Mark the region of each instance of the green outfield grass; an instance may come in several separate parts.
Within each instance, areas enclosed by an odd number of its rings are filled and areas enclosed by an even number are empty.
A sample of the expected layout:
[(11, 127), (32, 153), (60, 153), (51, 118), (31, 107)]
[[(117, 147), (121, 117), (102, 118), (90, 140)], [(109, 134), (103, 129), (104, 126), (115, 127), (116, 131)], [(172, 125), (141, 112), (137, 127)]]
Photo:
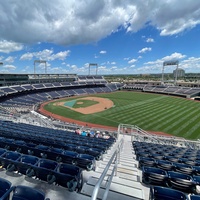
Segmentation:
[[(129, 92), (119, 91), (119, 92), (103, 94), (91, 95), (95, 96), (107, 98), (114, 102), (114, 107), (95, 114), (86, 115), (75, 112), (69, 109), (66, 109), (60, 106), (53, 106), (53, 103), (47, 104), (44, 108), (49, 111), (63, 116), (87, 122), (104, 125), (117, 127), (119, 123), (136, 125), (145, 130), (154, 131), (160, 131), (172, 134), (176, 136), (180, 136), (189, 139), (195, 139), (200, 138), (200, 103), (182, 98), (175, 97), (156, 94), (143, 93), (135, 92)], [(76, 97), (76, 99), (80, 99), (80, 97)], [(61, 101), (66, 101), (70, 99), (68, 99)]]

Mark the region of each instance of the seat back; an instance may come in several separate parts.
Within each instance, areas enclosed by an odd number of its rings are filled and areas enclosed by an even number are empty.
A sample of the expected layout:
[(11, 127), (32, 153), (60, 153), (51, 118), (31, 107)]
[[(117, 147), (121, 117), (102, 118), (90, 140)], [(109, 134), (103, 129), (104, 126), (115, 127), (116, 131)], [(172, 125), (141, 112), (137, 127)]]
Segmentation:
[(68, 164), (60, 164), (58, 168), (58, 172), (60, 173), (67, 174), (74, 176), (75, 176), (79, 175), (77, 174), (80, 173), (80, 168), (76, 166)]
[(11, 188), (11, 183), (8, 181), (2, 178), (0, 178), (0, 197), (2, 197), (7, 191), (8, 190)]
[(16, 160), (22, 155), (20, 153), (9, 151), (10, 152), (6, 152), (4, 155), (5, 158), (12, 160)]
[(172, 189), (158, 186), (155, 186), (151, 188), (150, 193), (150, 199), (153, 200), (167, 200), (165, 199), (170, 200), (186, 200), (187, 198), (185, 194), (177, 190)]
[(39, 160), (40, 159), (34, 156), (27, 155), (23, 155), (20, 159), (20, 162), (27, 163), (28, 164), (35, 165)]
[(25, 186), (17, 186), (14, 190), (12, 198), (12, 200), (44, 200), (45, 198), (45, 194), (43, 192), (36, 189)]
[(40, 159), (38, 163), (38, 167), (43, 168), (45, 168), (51, 170), (55, 170), (56, 166), (57, 168), (58, 163), (50, 160), (44, 159)]

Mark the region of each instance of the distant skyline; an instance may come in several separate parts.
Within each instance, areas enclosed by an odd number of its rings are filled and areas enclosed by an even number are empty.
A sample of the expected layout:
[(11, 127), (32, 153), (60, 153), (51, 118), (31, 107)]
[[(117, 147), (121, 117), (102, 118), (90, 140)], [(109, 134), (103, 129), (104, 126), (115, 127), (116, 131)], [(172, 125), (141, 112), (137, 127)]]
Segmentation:
[[(196, 0), (182, 0), (181, 3), (177, 0), (82, 0), (78, 1), (74, 0), (5, 0), (0, 2), (0, 62), (4, 63), (0, 67), (0, 73), (34, 73), (34, 60), (43, 60), (47, 61), (47, 73), (75, 73), (79, 75), (88, 75), (88, 63), (98, 63), (98, 75), (117, 74), (140, 74), (161, 73), (163, 62), (170, 60), (178, 60), (180, 68), (184, 69), (186, 73), (200, 73), (200, 1)], [(45, 73), (44, 64), (36, 64), (36, 73)], [(165, 73), (172, 73), (176, 66), (165, 66)], [(95, 74), (95, 68), (91, 66), (91, 74)]]

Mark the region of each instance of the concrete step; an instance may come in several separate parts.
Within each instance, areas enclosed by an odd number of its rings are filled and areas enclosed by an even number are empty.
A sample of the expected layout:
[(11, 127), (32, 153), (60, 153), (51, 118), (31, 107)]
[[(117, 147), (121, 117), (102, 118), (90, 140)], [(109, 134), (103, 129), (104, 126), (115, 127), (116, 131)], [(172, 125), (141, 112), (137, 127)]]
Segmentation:
[[(118, 164), (118, 168), (119, 167), (129, 168), (130, 170), (133, 169), (137, 168), (137, 164), (135, 163), (131, 163), (121, 162)], [(99, 165), (99, 167), (106, 167), (107, 163), (108, 162), (101, 162)], [(114, 165), (115, 164), (111, 164), (112, 168)]]
[[(140, 183), (141, 182), (130, 180), (125, 179), (115, 176), (114, 176), (112, 180), (112, 184), (113, 183), (117, 184), (131, 187), (135, 188), (139, 188), (140, 189), (145, 187)], [(89, 178), (87, 184), (94, 185), (96, 184), (99, 178), (93, 176)], [(106, 187), (107, 181), (108, 181), (108, 177), (106, 177), (103, 182), (102, 185), (102, 187)]]
[[(129, 174), (134, 174), (138, 175), (138, 169), (137, 168), (133, 166), (131, 167), (127, 167), (123, 165), (118, 165), (117, 170), (119, 172), (121, 172)], [(98, 172), (98, 169), (103, 169), (104, 170), (106, 166), (107, 165), (101, 164), (100, 165), (97, 169)], [(111, 171), (113, 167), (112, 167), (108, 170)]]
[[(107, 200), (140, 200), (145, 198), (139, 198), (126, 195), (113, 191), (110, 190), (108, 193)], [(85, 184), (84, 185), (82, 189), (81, 193), (85, 195), (91, 196), (94, 189), (94, 186)], [(97, 199), (101, 200), (102, 199), (105, 192), (105, 189), (104, 188), (100, 188), (97, 196)]]
[[(139, 180), (138, 173), (139, 172), (134, 171), (136, 172), (130, 171), (126, 171), (122, 169), (120, 169), (119, 171), (118, 169), (117, 176), (125, 179), (127, 179), (137, 181)], [(95, 171), (98, 173), (102, 173), (104, 169), (103, 168), (99, 168)], [(108, 170), (108, 175), (111, 175), (111, 170)]]
[[(142, 190), (139, 185), (139, 187), (136, 186), (138, 185), (135, 185), (136, 187), (129, 186), (121, 184), (119, 184), (116, 182), (112, 182), (110, 187), (110, 191), (113, 192), (119, 193), (125, 195), (125, 196), (129, 196), (141, 199), (144, 199), (144, 194), (143, 190)], [(88, 187), (89, 185), (94, 187), (98, 180), (99, 179), (97, 179), (93, 177), (92, 177), (88, 180), (87, 185)], [(107, 181), (103, 181), (101, 187), (101, 189), (106, 189), (107, 185)], [(85, 192), (86, 188), (85, 186), (82, 190), (82, 191), (84, 190)]]

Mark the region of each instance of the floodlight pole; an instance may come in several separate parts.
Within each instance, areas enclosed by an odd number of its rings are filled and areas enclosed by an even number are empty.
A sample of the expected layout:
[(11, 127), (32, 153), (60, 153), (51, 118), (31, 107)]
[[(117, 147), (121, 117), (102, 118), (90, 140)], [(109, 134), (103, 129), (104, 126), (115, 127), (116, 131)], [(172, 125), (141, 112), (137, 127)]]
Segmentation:
[(178, 71), (178, 65), (177, 63), (176, 69), (175, 78), (174, 85), (178, 84), (177, 83)]
[(95, 66), (96, 68), (96, 74), (97, 76), (98, 68), (98, 64), (96, 63), (90, 63), (89, 66), (89, 71), (88, 75), (90, 75), (90, 70), (91, 66)]
[(174, 85), (178, 84), (177, 83), (178, 69), (179, 62), (177, 61), (179, 60), (174, 60), (176, 61), (167, 61), (163, 62), (162, 75), (162, 80), (161, 80), (164, 85), (164, 68), (165, 66), (176, 65), (176, 73), (175, 74)]
[(162, 75), (161, 83), (164, 84), (164, 66), (165, 66), (163, 62)]
[(44, 60), (35, 60), (34, 63), (34, 77), (36, 74), (36, 63), (44, 63), (45, 65), (45, 74), (47, 74), (47, 68), (46, 61)]

